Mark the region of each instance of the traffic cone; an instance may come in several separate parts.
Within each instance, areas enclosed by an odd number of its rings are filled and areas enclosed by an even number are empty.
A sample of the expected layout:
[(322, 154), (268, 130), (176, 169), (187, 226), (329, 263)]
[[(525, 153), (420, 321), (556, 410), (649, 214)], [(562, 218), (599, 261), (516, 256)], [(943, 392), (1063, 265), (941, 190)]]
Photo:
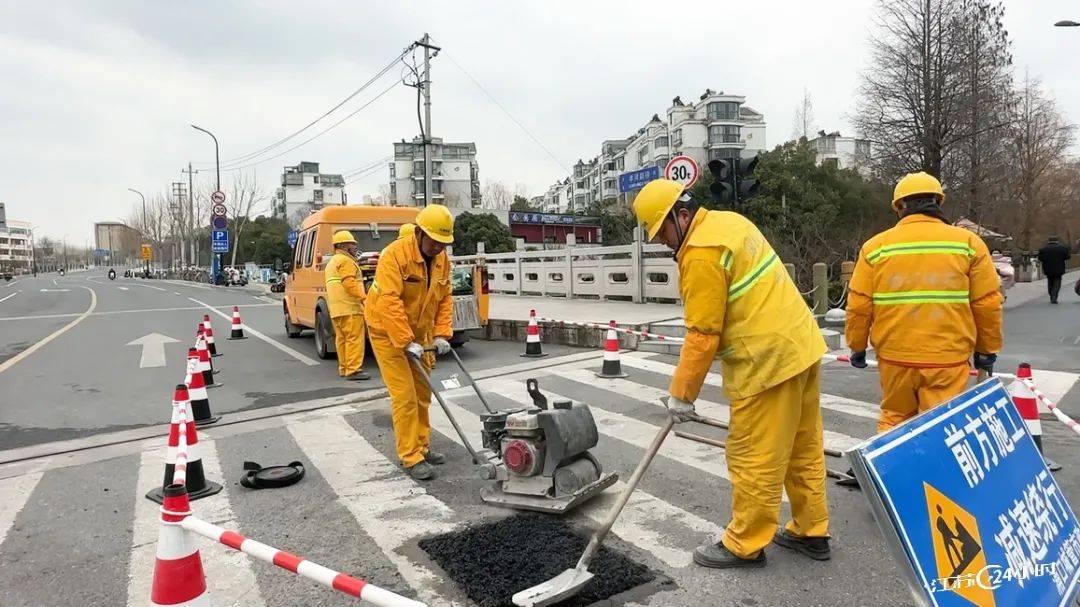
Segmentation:
[(604, 351), (602, 370), (595, 375), (601, 378), (624, 378), (629, 375), (622, 371), (619, 350), (618, 338), (615, 329), (617, 321), (611, 320), (607, 332), (604, 343)]
[(158, 503), (162, 503), (165, 489), (172, 485), (180, 442), (180, 419), (182, 413), (185, 419), (186, 465), (186, 479), (185, 484), (189, 498), (193, 500), (216, 494), (222, 490), (222, 485), (206, 480), (203, 468), (197, 435), (196, 424), (192, 422), (192, 406), (189, 400), (189, 388), (184, 384), (178, 384), (175, 389), (166, 457), (165, 475), (162, 487), (155, 488), (146, 494), (147, 498)]
[(525, 352), (521, 356), (526, 357), (537, 358), (547, 356), (542, 351), (541, 342), (538, 325), (536, 319), (536, 312), (533, 308), (530, 312), (529, 323), (528, 321)]
[[(200, 350), (206, 350), (208, 361), (210, 358), (209, 350), (207, 342), (205, 328), (201, 322), (197, 324), (196, 341), (196, 347)], [(212, 374), (216, 374), (220, 371), (215, 370), (211, 359), (210, 364), (210, 369)]]
[(247, 339), (243, 332), (244, 327), (240, 315), (238, 307), (234, 305), (232, 318), (231, 333), (229, 340)]
[(161, 511), (159, 533), (150, 600), (151, 606), (214, 607), (208, 591), (200, 554), (192, 534), (179, 524), (190, 512), (190, 499), (183, 485), (171, 484), (164, 489), (164, 501)]
[(208, 388), (213, 387), (217, 387), (221, 385), (213, 379), (213, 375), (219, 371), (214, 370), (213, 365), (206, 342), (204, 333), (200, 333), (196, 341), (196, 347), (199, 358), (199, 368), (204, 374), (204, 380)]
[(217, 350), (211, 321), (209, 315), (205, 313), (203, 321), (204, 333), (207, 343), (210, 356), (217, 357), (221, 355)]
[(1046, 456), (1043, 448), (1041, 420), (1039, 416), (1037, 399), (1034, 393), (1026, 382), (1032, 380), (1031, 366), (1027, 363), (1020, 363), (1016, 375), (1017, 379), (1010, 385), (1008, 391), (1015, 406), (1033, 438), (1040, 453), (1051, 471), (1061, 470), (1061, 465), (1055, 462)]
[(213, 416), (208, 399), (205, 381), (205, 373), (199, 370), (199, 353), (192, 347), (188, 355), (188, 365), (185, 380), (188, 389), (192, 412), (192, 418), (197, 426), (203, 426), (215, 423), (220, 420), (220, 416)]

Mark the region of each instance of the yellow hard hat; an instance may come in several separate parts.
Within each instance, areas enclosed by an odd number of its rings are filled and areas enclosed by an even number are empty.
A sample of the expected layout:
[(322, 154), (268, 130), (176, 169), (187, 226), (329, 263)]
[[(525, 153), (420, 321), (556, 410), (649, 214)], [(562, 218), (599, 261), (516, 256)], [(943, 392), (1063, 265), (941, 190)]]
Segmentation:
[(357, 242), (352, 233), (346, 230), (341, 230), (334, 233), (332, 243), (334, 245), (345, 243), (351, 243), (356, 244)]
[(659, 231), (664, 220), (684, 191), (684, 186), (674, 181), (665, 179), (657, 179), (646, 184), (636, 196), (633, 203), (633, 209), (638, 222), (644, 225), (647, 236), (647, 240), (651, 241)]
[(452, 243), (454, 239), (454, 220), (452, 214), (446, 206), (435, 204), (430, 204), (422, 209), (417, 215), (415, 222), (417, 227), (430, 237), (438, 242), (446, 244)]
[(415, 230), (415, 224), (410, 223), (406, 223), (401, 226), (399, 230), (398, 239), (413, 235)]
[(898, 210), (898, 204), (900, 200), (913, 195), (926, 194), (937, 196), (939, 205), (944, 203), (945, 195), (939, 180), (926, 172), (909, 173), (899, 180), (894, 190), (894, 197), (892, 203), (893, 210)]

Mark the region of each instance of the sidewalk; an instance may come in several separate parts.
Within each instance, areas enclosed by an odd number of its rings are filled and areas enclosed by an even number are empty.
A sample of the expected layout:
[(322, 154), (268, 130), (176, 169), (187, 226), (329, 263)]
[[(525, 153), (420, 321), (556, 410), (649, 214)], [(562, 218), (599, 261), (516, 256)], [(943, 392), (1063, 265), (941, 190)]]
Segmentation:
[[(1034, 282), (1018, 283), (1006, 292), (1007, 296), (1004, 308), (1008, 310), (1042, 298), (1049, 302), (1047, 290), (1047, 282), (1045, 278)], [(1062, 296), (1070, 294), (1076, 279), (1080, 277), (1079, 270), (1071, 270), (1064, 275), (1061, 288)]]
[(564, 321), (581, 322), (604, 323), (614, 320), (620, 325), (640, 325), (670, 321), (681, 321), (683, 314), (682, 305), (651, 303), (636, 304), (632, 302), (591, 300), (587, 299), (569, 299), (558, 297), (523, 296), (492, 294), (489, 318), (512, 321), (528, 321), (530, 309), (535, 309), (538, 316)]

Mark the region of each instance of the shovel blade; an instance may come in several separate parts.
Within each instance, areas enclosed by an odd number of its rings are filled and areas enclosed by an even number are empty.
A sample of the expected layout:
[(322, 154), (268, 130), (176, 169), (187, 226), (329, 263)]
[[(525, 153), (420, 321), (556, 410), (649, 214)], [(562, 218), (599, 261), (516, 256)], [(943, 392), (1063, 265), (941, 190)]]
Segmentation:
[(514, 594), (511, 601), (519, 607), (541, 607), (551, 605), (566, 599), (578, 593), (594, 576), (586, 569), (574, 569), (566, 570), (550, 580)]

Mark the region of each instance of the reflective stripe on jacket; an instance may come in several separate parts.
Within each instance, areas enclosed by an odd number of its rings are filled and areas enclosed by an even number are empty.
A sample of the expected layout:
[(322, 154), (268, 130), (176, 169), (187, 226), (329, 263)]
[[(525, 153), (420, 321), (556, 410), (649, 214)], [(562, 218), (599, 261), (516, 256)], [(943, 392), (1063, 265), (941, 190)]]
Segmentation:
[(402, 348), (414, 341), (427, 346), (434, 337), (450, 338), (452, 334), (453, 298), (449, 277), (450, 263), (445, 251), (432, 260), (429, 280), (427, 264), (421, 254), (415, 236), (408, 236), (391, 242), (381, 253), (376, 268), (375, 279), (369, 291), (364, 314), (368, 329), (372, 334), (385, 335), (395, 347)]
[(687, 332), (669, 393), (689, 403), (696, 399), (714, 358), (720, 356), (724, 389), (732, 399), (741, 399), (763, 392), (802, 372), (818, 361), (827, 348), (813, 317), (778, 256), (754, 224), (737, 213), (701, 210), (695, 215), (677, 259)]
[(865, 350), (869, 341), (883, 360), (916, 366), (939, 366), (963, 364), (976, 352), (996, 354), (1002, 347), (1002, 302), (999, 278), (986, 246), (976, 234), (925, 215), (915, 214), (901, 219), (896, 226), (872, 237), (862, 247), (849, 287), (847, 309), (846, 341), (853, 351)]
[(362, 284), (359, 278), (359, 268), (357, 262), (349, 255), (341, 251), (337, 251), (326, 265), (324, 274), (328, 306), (331, 318), (363, 313), (364, 292)]

